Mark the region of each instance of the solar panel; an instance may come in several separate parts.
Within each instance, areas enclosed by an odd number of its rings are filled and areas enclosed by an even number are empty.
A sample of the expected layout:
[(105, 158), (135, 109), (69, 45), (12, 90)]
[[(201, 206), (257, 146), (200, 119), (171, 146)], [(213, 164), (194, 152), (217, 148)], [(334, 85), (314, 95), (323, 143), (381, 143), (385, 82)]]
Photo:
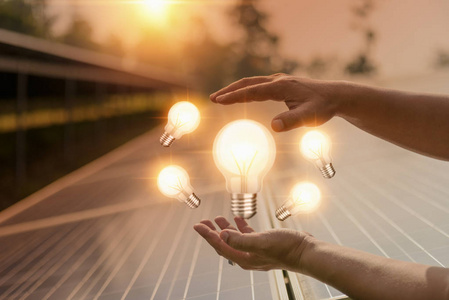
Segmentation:
[[(224, 180), (215, 167), (210, 151), (215, 133), (229, 120), (247, 116), (268, 125), (273, 112), (284, 109), (276, 104), (248, 105), (245, 110), (234, 107), (212, 107), (205, 110), (202, 126), (190, 137), (185, 137), (170, 149), (163, 149), (158, 144), (160, 127), (35, 194), (14, 208), (0, 213), (0, 252), (0, 299), (281, 299), (339, 299), (347, 297), (339, 291), (304, 275), (278, 270), (266, 272), (246, 271), (236, 266), (231, 266), (212, 249), (191, 227), (200, 220), (221, 215), (231, 218), (229, 196), (224, 187)], [(249, 223), (257, 230), (286, 227), (310, 232), (319, 239), (388, 257), (438, 266), (449, 265), (449, 177), (449, 167), (447, 163), (413, 154), (369, 135), (336, 118), (322, 127), (334, 140), (333, 157), (337, 174), (332, 180), (323, 179), (316, 168), (300, 157), (297, 142), (305, 129), (275, 135), (278, 153), (274, 168), (267, 176), (263, 190), (258, 196), (258, 213)], [(192, 184), (203, 203), (193, 211), (181, 203), (164, 198), (155, 187), (154, 173), (167, 163), (179, 163), (189, 172)], [(315, 214), (289, 217), (284, 223), (274, 218), (274, 211), (285, 199), (293, 183), (305, 179), (316, 183), (323, 193), (323, 204)]]

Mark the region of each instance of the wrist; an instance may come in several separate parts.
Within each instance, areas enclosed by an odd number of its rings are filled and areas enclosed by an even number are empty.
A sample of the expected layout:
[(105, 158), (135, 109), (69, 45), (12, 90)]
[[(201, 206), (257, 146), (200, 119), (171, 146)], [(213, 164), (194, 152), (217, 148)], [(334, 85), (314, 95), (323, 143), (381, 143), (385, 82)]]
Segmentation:
[(310, 258), (311, 254), (313, 254), (315, 248), (319, 242), (316, 238), (311, 235), (307, 234), (306, 234), (298, 245), (297, 249), (296, 250), (297, 264), (295, 264), (295, 270), (293, 270), (293, 271), (305, 274), (309, 273), (308, 267), (310, 262), (308, 261)]
[(335, 108), (335, 115), (347, 119), (351, 115), (350, 112), (352, 108), (356, 105), (356, 102), (359, 97), (356, 96), (358, 85), (351, 82), (345, 81), (334, 81), (331, 83), (332, 89), (331, 87), (332, 94), (330, 97), (332, 103)]

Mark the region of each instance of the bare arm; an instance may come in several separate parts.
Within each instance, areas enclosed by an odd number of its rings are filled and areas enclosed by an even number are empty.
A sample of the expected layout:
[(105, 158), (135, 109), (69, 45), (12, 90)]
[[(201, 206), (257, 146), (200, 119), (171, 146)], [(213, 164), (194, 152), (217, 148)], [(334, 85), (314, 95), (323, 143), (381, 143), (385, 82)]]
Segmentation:
[(289, 110), (275, 117), (272, 122), (272, 126), (275, 131), (284, 131), (303, 126), (319, 126), (335, 116), (339, 116), (363, 130), (390, 142), (415, 152), (440, 159), (449, 160), (449, 96), (443, 96), (411, 93), (362, 85), (343, 81), (322, 81), (281, 74), (277, 75), (246, 78), (232, 84), (211, 95), (211, 100), (221, 104), (230, 104), (244, 102), (272, 100), (285, 102)]
[(223, 217), (217, 217), (215, 221), (223, 231), (218, 231), (210, 220), (205, 220), (194, 226), (195, 230), (204, 237), (217, 253), (235, 262), (245, 269), (263, 270), (278, 269), (285, 269), (306, 274), (335, 287), (354, 299), (436, 299), (442, 299), (449, 300), (449, 269), (399, 261), (320, 241), (314, 238), (308, 233), (285, 229), (256, 233), (242, 218), (236, 217), (235, 221), (240, 232)]

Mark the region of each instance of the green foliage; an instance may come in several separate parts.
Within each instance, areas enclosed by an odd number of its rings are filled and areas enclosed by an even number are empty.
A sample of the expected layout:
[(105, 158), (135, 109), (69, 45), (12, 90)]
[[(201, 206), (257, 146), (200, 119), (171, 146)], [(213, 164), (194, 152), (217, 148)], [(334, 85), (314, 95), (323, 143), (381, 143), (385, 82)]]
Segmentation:
[(6, 29), (38, 37), (48, 38), (51, 37), (51, 29), (54, 22), (55, 18), (47, 15), (45, 11), (46, 5), (46, 0), (24, 1), (26, 0), (0, 0), (0, 28)]

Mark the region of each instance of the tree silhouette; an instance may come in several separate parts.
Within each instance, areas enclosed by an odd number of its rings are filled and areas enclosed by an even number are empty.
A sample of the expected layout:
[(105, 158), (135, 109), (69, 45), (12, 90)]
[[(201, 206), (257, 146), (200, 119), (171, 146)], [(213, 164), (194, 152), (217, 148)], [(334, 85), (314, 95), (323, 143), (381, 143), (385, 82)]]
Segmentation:
[(372, 48), (375, 43), (376, 39), (376, 33), (372, 27), (369, 23), (369, 19), (375, 7), (374, 4), (374, 0), (357, 0), (357, 4), (353, 6), (352, 10), (355, 20), (354, 29), (361, 32), (364, 40), (364, 47), (356, 56), (352, 61), (348, 63), (345, 69), (346, 72), (352, 74), (360, 74), (369, 75), (374, 73), (377, 69), (377, 68), (372, 58)]
[(266, 75), (279, 72), (289, 73), (293, 71), (298, 67), (298, 63), (293, 60), (284, 59), (279, 53), (279, 37), (267, 29), (266, 25), (268, 18), (267, 14), (259, 10), (256, 4), (257, 0), (240, 0), (230, 12), (231, 17), (234, 21), (242, 35), (242, 39), (235, 42), (231, 45), (234, 57), (234, 64), (233, 77), (238, 78), (257, 75)]
[(76, 13), (73, 14), (71, 22), (69, 26), (66, 30), (59, 38), (60, 41), (66, 44), (74, 46), (92, 50), (100, 50), (100, 46), (95, 42), (93, 40), (93, 29), (89, 22), (80, 15)]
[(52, 34), (51, 29), (56, 18), (47, 15), (46, 10), (46, 0), (24, 1), (26, 0), (0, 0), (0, 28), (6, 29), (38, 37), (50, 38)]

